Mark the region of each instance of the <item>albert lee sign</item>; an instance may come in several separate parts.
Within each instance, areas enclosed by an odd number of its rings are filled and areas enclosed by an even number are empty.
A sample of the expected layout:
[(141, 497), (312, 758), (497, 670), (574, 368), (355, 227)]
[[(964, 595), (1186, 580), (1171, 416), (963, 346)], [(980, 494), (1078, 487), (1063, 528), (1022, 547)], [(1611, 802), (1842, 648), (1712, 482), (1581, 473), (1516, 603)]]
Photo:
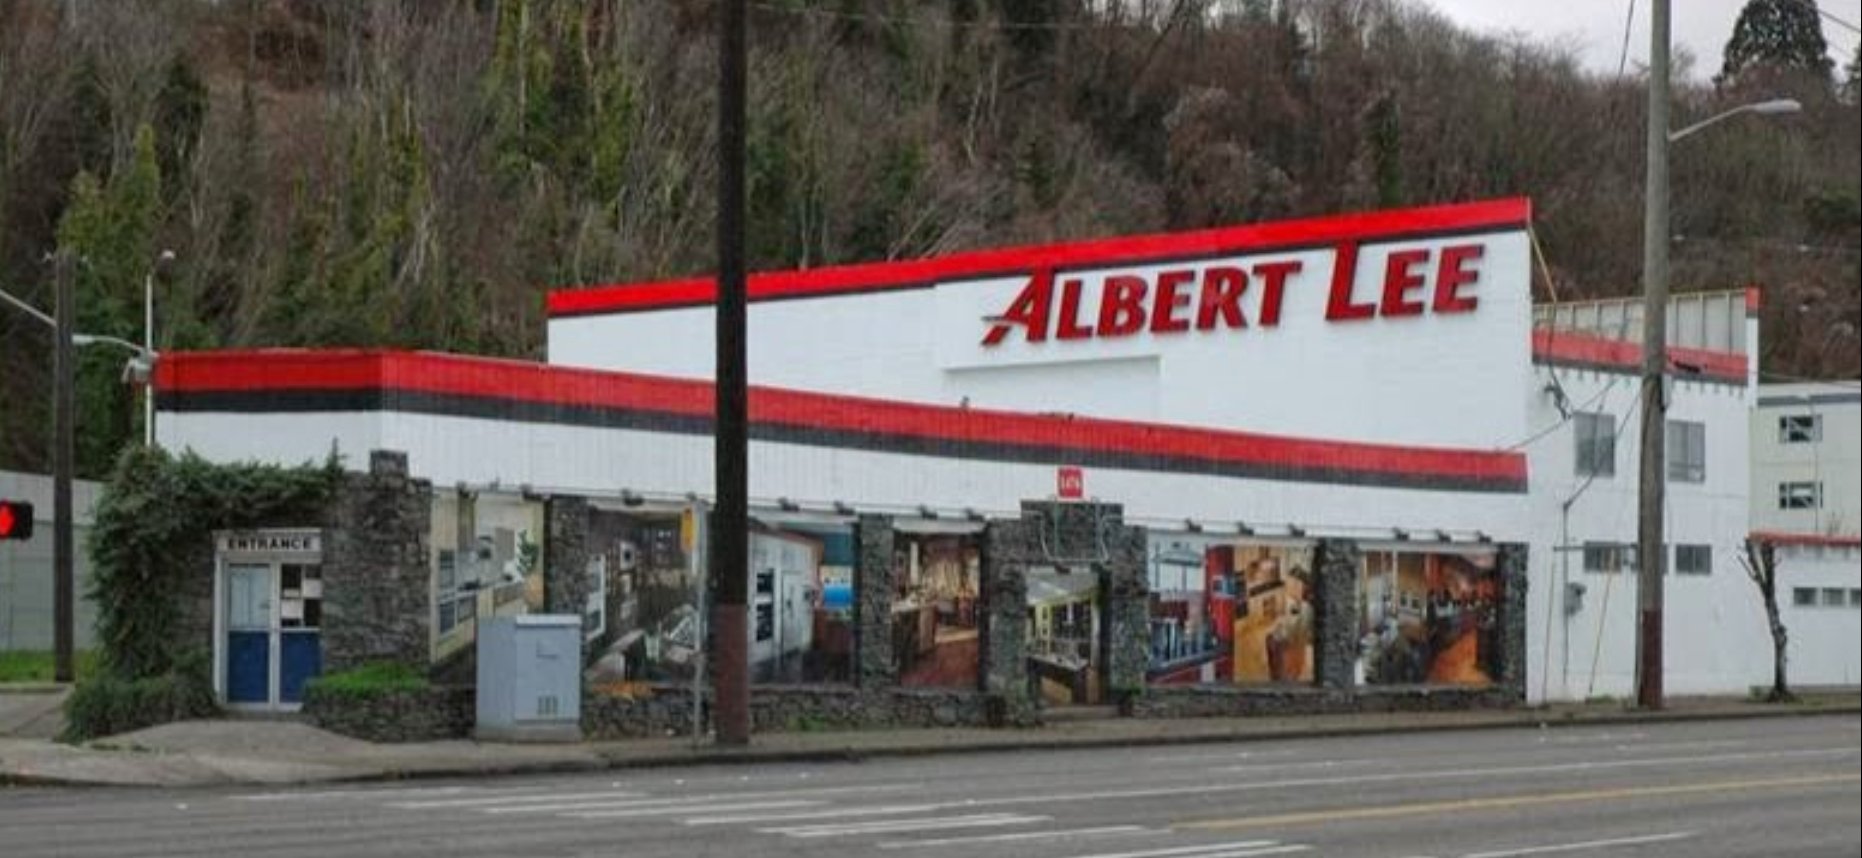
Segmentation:
[[(994, 347), (1013, 339), (1029, 342), (1127, 338), (1145, 331), (1157, 335), (1278, 327), (1287, 303), (1289, 284), (1297, 281), (1307, 263), (1298, 258), (1270, 258), (1253, 262), (1232, 260), (1147, 267), (1147, 272), (1108, 272), (1091, 291), (1085, 278), (1038, 270), (1000, 314), (986, 318), (981, 347)], [(1359, 245), (1347, 242), (1333, 247), (1334, 264), (1324, 305), (1324, 319), (1329, 322), (1469, 313), (1478, 308), (1483, 246), (1477, 241), (1429, 247), (1392, 247), (1382, 258), (1381, 271), (1359, 272)], [(1371, 289), (1358, 285), (1367, 278), (1378, 285)]]

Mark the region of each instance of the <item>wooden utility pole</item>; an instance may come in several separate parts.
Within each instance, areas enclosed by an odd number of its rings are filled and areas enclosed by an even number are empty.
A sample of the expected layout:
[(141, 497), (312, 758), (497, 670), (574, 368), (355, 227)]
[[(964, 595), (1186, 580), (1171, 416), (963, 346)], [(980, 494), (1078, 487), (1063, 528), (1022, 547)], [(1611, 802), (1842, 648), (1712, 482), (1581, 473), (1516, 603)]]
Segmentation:
[(715, 506), (709, 531), (713, 585), (712, 627), (716, 731), (719, 745), (746, 745), (750, 737), (748, 647), (749, 642), (748, 587), (746, 296), (744, 199), (745, 117), (745, 0), (721, 0), (719, 116), (719, 182), (717, 223), (719, 266), (716, 316), (715, 426), (714, 430)]
[(1645, 187), (1643, 364), (1642, 368), (1637, 563), (1638, 574), (1637, 699), (1639, 707), (1655, 710), (1663, 705), (1663, 611), (1666, 557), (1664, 540), (1666, 392), (1666, 314), (1668, 302), (1669, 200), (1670, 0), (1653, 0), (1648, 91), (1647, 163)]

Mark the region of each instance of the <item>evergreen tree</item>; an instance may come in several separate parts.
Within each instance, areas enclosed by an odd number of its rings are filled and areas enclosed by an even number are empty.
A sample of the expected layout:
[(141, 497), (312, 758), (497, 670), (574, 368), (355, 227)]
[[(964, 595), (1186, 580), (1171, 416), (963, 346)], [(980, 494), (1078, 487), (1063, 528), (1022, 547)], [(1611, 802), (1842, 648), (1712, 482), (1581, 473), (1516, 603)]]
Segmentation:
[[(71, 200), (58, 225), (58, 245), (74, 257), (75, 328), (83, 333), (109, 335), (132, 341), (141, 340), (143, 280), (154, 263), (155, 232), (161, 220), (161, 180), (153, 128), (145, 124), (137, 129), (131, 161), (104, 184), (88, 171), (79, 173), (73, 183)], [(75, 396), (80, 430), (76, 437), (77, 470), (82, 477), (108, 474), (121, 447), (136, 430), (140, 411), (132, 407), (134, 393), (121, 384), (121, 370), (127, 355), (118, 349), (98, 346), (81, 350), (77, 360)]]
[(185, 53), (178, 53), (168, 66), (163, 85), (157, 96), (155, 117), (158, 161), (162, 175), (169, 178), (166, 188), (170, 196), (181, 191), (182, 182), (178, 179), (186, 174), (185, 166), (197, 147), (208, 106), (208, 96), (205, 86)]
[(1752, 68), (1765, 67), (1811, 73), (1824, 80), (1829, 79), (1833, 64), (1827, 55), (1828, 46), (1822, 32), (1818, 11), (1810, 0), (1749, 0), (1741, 12), (1732, 35), (1725, 48), (1723, 69), (1716, 81), (1722, 84), (1731, 83)]

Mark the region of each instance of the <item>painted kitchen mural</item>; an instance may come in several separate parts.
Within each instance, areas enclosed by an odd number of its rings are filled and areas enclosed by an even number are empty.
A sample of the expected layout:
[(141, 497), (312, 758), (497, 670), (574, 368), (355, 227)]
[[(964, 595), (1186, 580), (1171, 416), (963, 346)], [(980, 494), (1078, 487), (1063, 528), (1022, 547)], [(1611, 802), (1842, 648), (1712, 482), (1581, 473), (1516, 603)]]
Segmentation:
[(978, 688), (980, 679), (980, 617), (981, 539), (978, 533), (915, 533), (899, 531), (894, 534), (894, 590), (891, 609), (893, 650), (900, 683), (917, 687)]
[[(705, 626), (701, 610), (701, 565), (693, 554), (695, 530), (685, 512), (595, 508), (591, 510), (589, 571), (596, 579), (593, 589), (603, 594), (599, 610), (592, 607), (585, 628), (600, 628), (590, 644), (590, 679), (599, 683), (688, 682), (699, 667)], [(759, 683), (833, 683), (849, 681), (853, 654), (852, 609), (853, 538), (850, 526), (832, 523), (796, 525), (757, 525), (749, 537), (748, 604), (752, 680)]]
[(1305, 543), (1246, 540), (1223, 540), (1155, 533), (1149, 542), (1150, 654), (1147, 682), (1154, 685), (1312, 683), (1314, 674), (1313, 548)]
[(478, 617), (541, 612), (544, 605), (544, 570), (543, 565), (544, 503), (517, 495), (435, 493), (430, 540), (433, 563), (433, 647), (435, 659), (450, 655), (474, 642)]
[(1485, 686), (1493, 684), (1499, 647), (1497, 617), (1500, 589), (1494, 552), (1462, 554), (1383, 551), (1365, 551), (1361, 577), (1359, 607), (1360, 651), (1359, 682), (1371, 685), (1440, 685)]
[(1102, 603), (1099, 571), (1088, 567), (1033, 567), (1026, 574), (1027, 630), (1025, 647), (1030, 678), (1045, 703), (1059, 706), (1103, 703), (1105, 684), (1103, 653)]

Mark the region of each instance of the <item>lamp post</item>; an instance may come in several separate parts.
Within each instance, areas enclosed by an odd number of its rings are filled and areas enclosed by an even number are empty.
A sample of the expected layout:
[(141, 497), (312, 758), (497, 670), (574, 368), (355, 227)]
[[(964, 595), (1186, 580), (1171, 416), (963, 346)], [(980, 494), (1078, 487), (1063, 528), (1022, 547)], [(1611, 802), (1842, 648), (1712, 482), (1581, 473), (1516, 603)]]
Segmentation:
[(1666, 390), (1665, 386), (1670, 224), (1668, 147), (1672, 143), (1730, 117), (1744, 113), (1771, 114), (1794, 112), (1802, 107), (1796, 101), (1781, 99), (1740, 106), (1673, 132), (1669, 128), (1671, 0), (1656, 0), (1652, 3), (1651, 56), (1649, 65), (1643, 285), (1645, 298), (1642, 365), (1637, 557), (1638, 603), (1636, 691), (1638, 707), (1658, 710), (1663, 704), (1663, 611), (1666, 558), (1664, 546)]
[(144, 344), (138, 357), (141, 363), (132, 362), (132, 370), (140, 371), (143, 375), (144, 447), (153, 447), (155, 443), (154, 425), (155, 413), (153, 395), (153, 381), (154, 365), (157, 355), (154, 346), (154, 307), (153, 294), (156, 269), (177, 258), (173, 250), (163, 249), (145, 275), (144, 330)]

